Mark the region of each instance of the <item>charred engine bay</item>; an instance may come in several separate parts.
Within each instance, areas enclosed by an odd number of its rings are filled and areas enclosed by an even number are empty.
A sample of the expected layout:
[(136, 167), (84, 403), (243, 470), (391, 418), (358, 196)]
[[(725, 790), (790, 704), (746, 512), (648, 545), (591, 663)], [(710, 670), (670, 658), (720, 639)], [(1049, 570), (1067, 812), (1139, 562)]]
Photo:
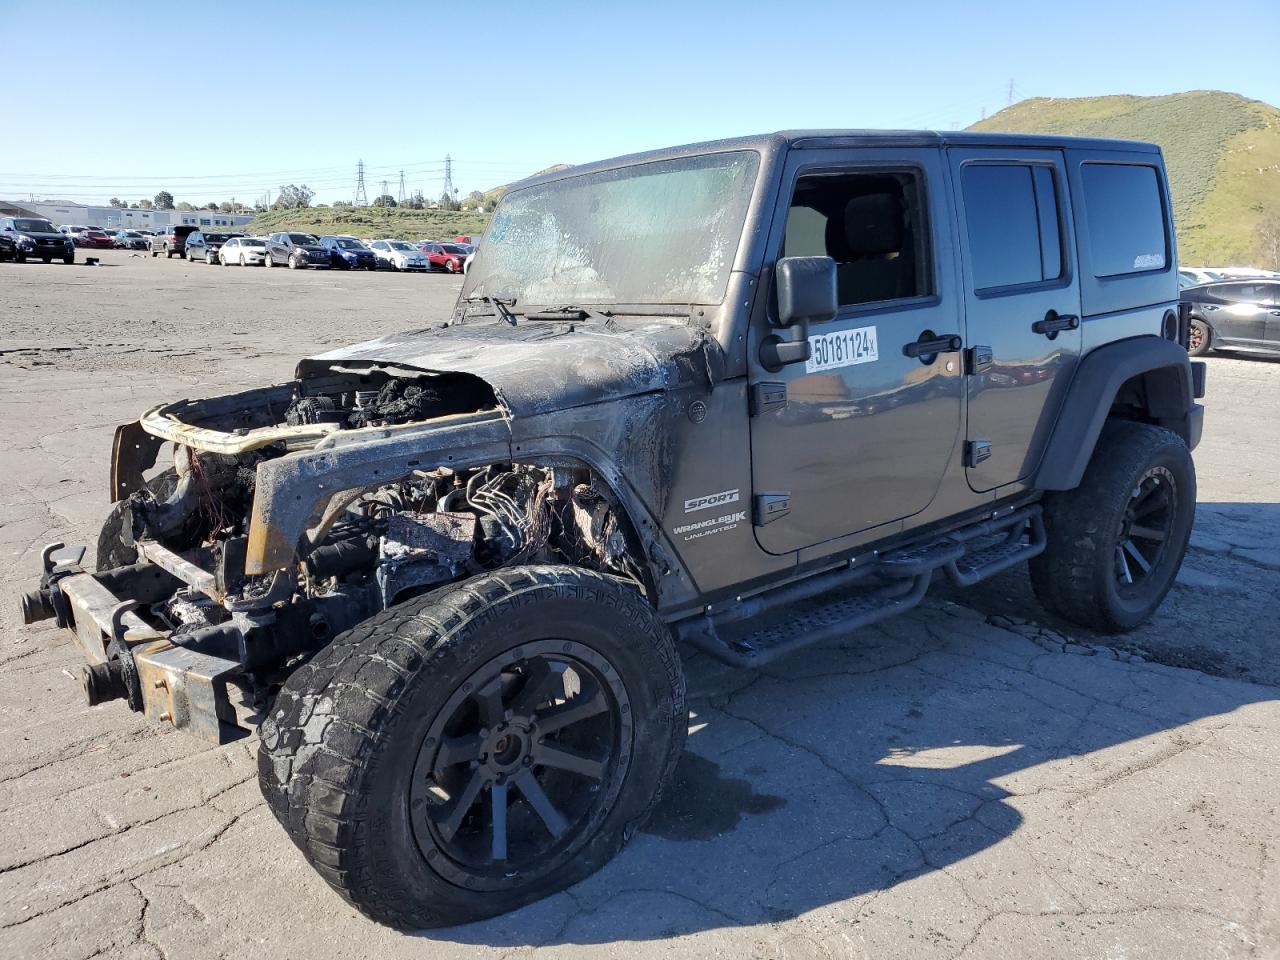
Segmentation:
[[(212, 577), (213, 590), (172, 579), (172, 590), (141, 611), (178, 644), (238, 658), (246, 672), (267, 673), (388, 606), (428, 590), (491, 569), (517, 563), (573, 563), (630, 579), (644, 590), (643, 573), (631, 562), (637, 548), (612, 500), (588, 469), (503, 462), (472, 469), (418, 469), (394, 480), (333, 492), (317, 523), (302, 537), (292, 568), (259, 578), (243, 573), (258, 464), (317, 442), (291, 436), (231, 455), (176, 444), (173, 468), (125, 501), (124, 540), (153, 541)], [(492, 390), (480, 379), (464, 375), (408, 377), (346, 372), (296, 382), (287, 403), (268, 409), (224, 409), (183, 423), (233, 434), (270, 427), (327, 424), (337, 431), (400, 425), (496, 406)]]

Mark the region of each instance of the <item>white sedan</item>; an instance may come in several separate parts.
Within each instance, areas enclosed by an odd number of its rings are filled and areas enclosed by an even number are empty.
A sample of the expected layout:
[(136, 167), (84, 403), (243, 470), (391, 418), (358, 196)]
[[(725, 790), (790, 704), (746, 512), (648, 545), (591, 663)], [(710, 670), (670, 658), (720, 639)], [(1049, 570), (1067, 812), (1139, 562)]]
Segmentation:
[(247, 237), (238, 237), (227, 240), (220, 249), (218, 254), (220, 262), (224, 266), (234, 264), (241, 266), (252, 265), (261, 265), (265, 264), (266, 250), (265, 241), (259, 238)]
[(409, 270), (426, 272), (429, 268), (428, 261), (418, 249), (406, 241), (394, 239), (380, 239), (368, 244), (380, 266), (386, 266), (399, 271)]

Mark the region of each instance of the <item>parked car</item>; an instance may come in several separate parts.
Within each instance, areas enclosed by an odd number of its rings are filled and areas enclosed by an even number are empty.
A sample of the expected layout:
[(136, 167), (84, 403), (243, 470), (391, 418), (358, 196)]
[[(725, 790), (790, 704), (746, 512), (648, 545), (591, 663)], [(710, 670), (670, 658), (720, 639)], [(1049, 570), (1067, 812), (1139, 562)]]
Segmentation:
[(330, 267), (330, 250), (322, 245), (317, 237), (309, 234), (293, 232), (272, 233), (266, 240), (266, 266), (286, 265), (294, 270), (309, 267)]
[(1208, 268), (1186, 267), (1179, 266), (1178, 270), (1179, 284), (1180, 288), (1218, 281), (1224, 279), (1222, 274)]
[[(259, 724), (257, 772), (267, 808), (329, 885), (370, 918), (402, 929), (453, 926), (516, 909), (584, 880), (636, 836), (676, 777), (690, 722), (681, 655), (690, 646), (733, 667), (758, 670), (784, 656), (818, 674), (848, 660), (828, 644), (921, 604), (935, 579), (965, 588), (1028, 563), (1031, 591), (1047, 611), (1091, 631), (1122, 634), (1150, 621), (1176, 582), (1196, 516), (1194, 451), (1203, 430), (1205, 363), (1189, 359), (1179, 323), (1173, 225), (1162, 153), (1152, 144), (1042, 135), (805, 131), (690, 145), (585, 166), (517, 184), (501, 199), (494, 223), (556, 225), (490, 234), (454, 306), (409, 330), (299, 360), (292, 382), (158, 406), (117, 428), (109, 466), (116, 503), (99, 532), (97, 568), (52, 542), (21, 605), (25, 623), (56, 619), (83, 652), (86, 702), (120, 701), (155, 724), (226, 744)], [(74, 710), (51, 698), (45, 724), (88, 737), (107, 711)], [(818, 709), (786, 718), (806, 742), (829, 735)], [(734, 864), (707, 862), (700, 883), (732, 886)], [(945, 634), (955, 621), (933, 607), (915, 614)], [(151, 473), (166, 442), (180, 472)], [(1131, 670), (1095, 671), (1127, 694)], [(374, 250), (421, 256), (406, 242), (380, 240)], [(852, 744), (855, 759), (876, 759), (878, 744)], [(293, 874), (280, 873), (271, 896), (284, 901)], [(199, 830), (198, 810), (170, 815)], [(949, 733), (929, 722), (918, 744)]]
[(75, 262), (75, 244), (71, 237), (60, 232), (48, 221), (41, 218), (19, 217), (0, 217), (0, 233), (14, 242), (12, 257), (17, 262), (22, 262), (28, 257), (41, 259), (45, 264), (59, 258), (69, 264)]
[(1255, 278), (1268, 279), (1280, 279), (1280, 273), (1261, 268), (1245, 266), (1232, 266), (1228, 267), (1216, 267), (1212, 270), (1222, 280), (1239, 279), (1251, 279)]
[(1190, 317), (1189, 351), (1192, 356), (1201, 356), (1215, 349), (1271, 354), (1280, 353), (1280, 280), (1266, 279), (1220, 281), (1184, 289), (1180, 293), (1180, 301), (1188, 306)]
[(67, 236), (74, 238), (79, 233), (89, 228), (87, 226), (77, 225), (62, 225), (57, 230)]
[(198, 231), (198, 227), (190, 225), (172, 225), (151, 237), (149, 247), (152, 257), (157, 257), (161, 252), (165, 254), (166, 258), (183, 255), (187, 236)]
[(98, 228), (88, 228), (74, 235), (73, 241), (76, 245), (84, 248), (99, 249), (112, 249), (112, 238)]
[(240, 266), (255, 265), (264, 265), (266, 258), (266, 241), (261, 238), (236, 236), (227, 240), (221, 247), (219, 251), (219, 260), (223, 266), (235, 264)]
[(137, 231), (129, 230), (122, 230), (117, 232), (113, 239), (113, 247), (120, 249), (146, 250), (148, 245), (148, 238)]
[(461, 273), (468, 251), (456, 244), (433, 241), (418, 243), (417, 248), (427, 260), (431, 269), (437, 269), (452, 273)]
[(229, 233), (213, 233), (198, 230), (187, 236), (184, 246), (184, 254), (188, 262), (194, 262), (199, 259), (203, 259), (207, 264), (213, 264), (218, 262), (218, 251), (227, 240), (242, 235)]
[(360, 239), (348, 236), (323, 236), (319, 238), (319, 244), (329, 251), (331, 266), (342, 269), (356, 269), (377, 270), (377, 257)]
[(402, 240), (392, 239), (382, 239), (371, 242), (370, 247), (380, 265), (399, 271), (428, 271), (430, 267), (426, 257), (414, 245)]

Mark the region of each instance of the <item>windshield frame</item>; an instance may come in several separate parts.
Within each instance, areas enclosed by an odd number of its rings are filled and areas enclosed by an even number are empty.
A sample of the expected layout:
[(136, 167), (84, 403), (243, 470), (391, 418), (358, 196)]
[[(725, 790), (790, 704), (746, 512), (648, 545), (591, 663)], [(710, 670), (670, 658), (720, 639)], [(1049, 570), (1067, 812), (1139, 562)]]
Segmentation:
[[(614, 314), (674, 316), (689, 316), (694, 305), (707, 307), (717, 312), (734, 297), (735, 275), (743, 269), (743, 263), (757, 253), (750, 231), (758, 219), (764, 187), (777, 176), (771, 138), (723, 141), (695, 147), (661, 151), (592, 164), (550, 175), (531, 178), (527, 183), (515, 185), (503, 196), (483, 236), (473, 244), (475, 259), (460, 291), (458, 305), (461, 310), (467, 298), (512, 296), (509, 290), (479, 289), (490, 276), (483, 271), (484, 250), (493, 248), (492, 229), (506, 205), (528, 193), (553, 188), (560, 184), (570, 185), (588, 178), (625, 179), (625, 172), (652, 165), (702, 160), (736, 154), (749, 156), (754, 166), (742, 188), (744, 194), (735, 244), (727, 244), (724, 283), (720, 298), (715, 301), (637, 301), (584, 299), (574, 305)], [(526, 300), (519, 301), (517, 313), (538, 308), (564, 306), (563, 302)]]

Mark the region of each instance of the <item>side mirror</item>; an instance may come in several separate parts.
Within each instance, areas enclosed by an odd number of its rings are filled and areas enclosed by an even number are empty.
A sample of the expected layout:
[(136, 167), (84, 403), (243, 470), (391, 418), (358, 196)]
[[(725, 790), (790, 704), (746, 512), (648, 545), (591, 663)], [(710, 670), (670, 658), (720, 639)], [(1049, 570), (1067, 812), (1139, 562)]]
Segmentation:
[(775, 270), (775, 286), (778, 310), (776, 325), (788, 329), (787, 337), (772, 335), (765, 338), (760, 345), (760, 362), (767, 370), (776, 371), (789, 364), (807, 361), (812, 354), (808, 331), (810, 323), (829, 321), (837, 315), (838, 305), (836, 264), (831, 257), (790, 257), (778, 260)]
[(829, 321), (835, 317), (838, 310), (836, 263), (831, 257), (787, 257), (778, 261), (775, 269), (779, 327), (789, 327)]

